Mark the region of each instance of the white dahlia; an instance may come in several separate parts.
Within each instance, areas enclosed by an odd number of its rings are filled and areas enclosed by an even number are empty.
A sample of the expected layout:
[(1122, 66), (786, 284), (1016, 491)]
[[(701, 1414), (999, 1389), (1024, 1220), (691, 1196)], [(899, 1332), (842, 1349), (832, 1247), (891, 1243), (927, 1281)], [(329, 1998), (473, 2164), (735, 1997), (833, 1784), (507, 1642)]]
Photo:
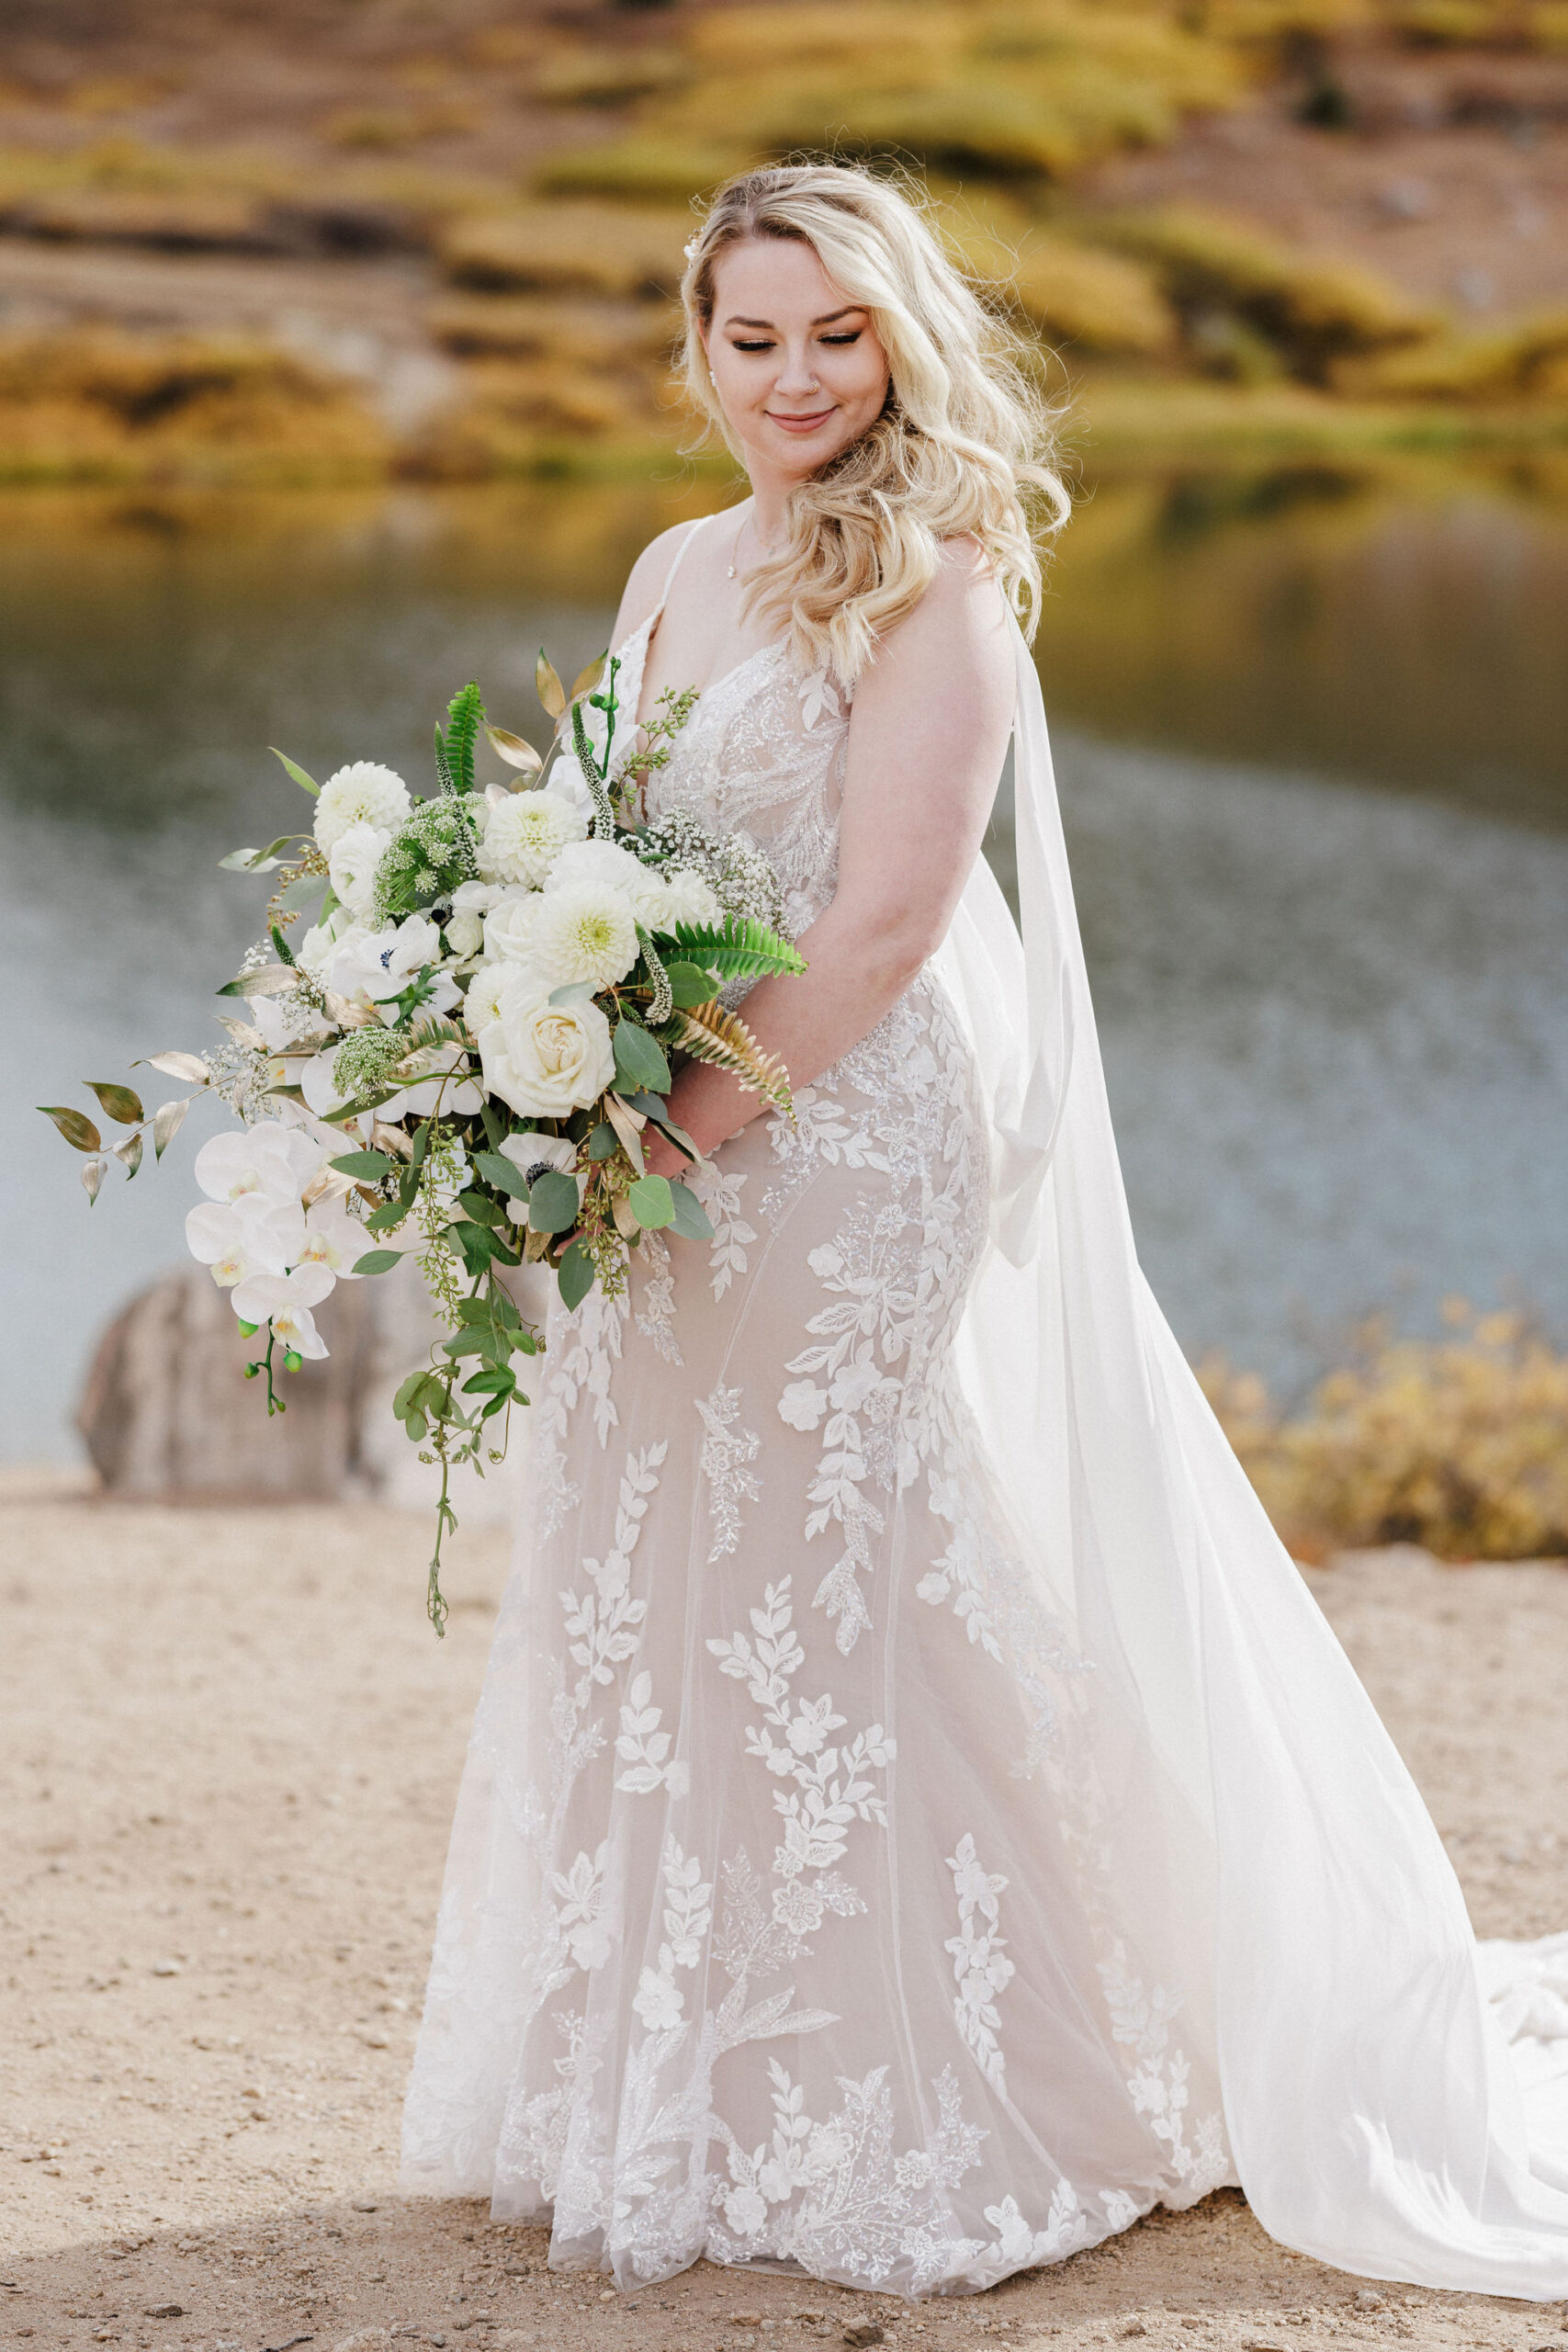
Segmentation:
[(551, 891), (591, 884), (612, 888), (626, 900), (637, 918), (650, 927), (659, 920), (666, 892), (660, 876), (617, 842), (601, 840), (580, 840), (562, 849), (550, 868), (547, 886)]
[(554, 861), (568, 844), (581, 842), (588, 830), (585, 818), (567, 797), (547, 788), (499, 795), (488, 809), (479, 859), (480, 874), (488, 881), (524, 884), (536, 888), (542, 884)]
[(390, 835), (411, 813), (411, 798), (404, 782), (392, 770), (373, 762), (355, 762), (336, 771), (321, 787), (315, 810), (314, 833), (318, 848), (328, 854), (342, 837), (355, 826), (368, 825)]
[(529, 962), (551, 989), (581, 980), (597, 989), (623, 978), (639, 955), (636, 919), (629, 902), (618, 890), (591, 881), (547, 892), (540, 898), (529, 941)]

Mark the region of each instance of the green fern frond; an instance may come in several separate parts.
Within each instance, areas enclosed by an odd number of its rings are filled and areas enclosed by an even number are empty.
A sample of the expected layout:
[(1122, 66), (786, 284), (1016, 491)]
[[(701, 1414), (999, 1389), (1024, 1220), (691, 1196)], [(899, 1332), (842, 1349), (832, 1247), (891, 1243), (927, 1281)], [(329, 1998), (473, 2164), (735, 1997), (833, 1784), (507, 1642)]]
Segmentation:
[(676, 1013), (672, 1043), (694, 1058), (724, 1069), (792, 1118), (794, 1114), (787, 1071), (778, 1057), (765, 1055), (743, 1022), (716, 1001)]
[(438, 725), (436, 731), (436, 763), (444, 788), (463, 794), (475, 790), (475, 752), (478, 735), (485, 718), (485, 708), (476, 682), (470, 682), (453, 697), (448, 707), (448, 724), (445, 734)]
[(677, 923), (673, 934), (684, 958), (707, 970), (717, 970), (725, 978), (803, 974), (807, 966), (791, 942), (755, 918), (731, 916), (716, 924)]

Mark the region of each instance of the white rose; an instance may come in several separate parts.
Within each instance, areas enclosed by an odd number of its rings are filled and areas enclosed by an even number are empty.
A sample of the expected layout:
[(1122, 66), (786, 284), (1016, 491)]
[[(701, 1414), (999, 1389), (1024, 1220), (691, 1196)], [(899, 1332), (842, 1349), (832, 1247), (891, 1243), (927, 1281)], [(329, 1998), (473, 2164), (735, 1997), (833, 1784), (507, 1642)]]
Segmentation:
[(615, 1059), (609, 1024), (602, 1010), (589, 999), (555, 1006), (536, 978), (519, 967), (495, 967), (500, 976), (493, 991), (494, 1017), (478, 1030), (477, 1042), (487, 1088), (524, 1117), (558, 1117), (592, 1103), (615, 1078)]
[(659, 873), (637, 859), (629, 850), (612, 841), (584, 840), (572, 842), (559, 853), (549, 871), (548, 887), (551, 891), (589, 884), (606, 885), (626, 899), (637, 917), (649, 926), (656, 921), (664, 902), (665, 886)]
[(321, 788), (314, 819), (314, 834), (319, 848), (327, 854), (345, 833), (361, 824), (369, 825), (390, 834), (407, 819), (412, 806), (409, 792), (400, 776), (377, 763), (356, 762), (337, 770)]
[(490, 880), (539, 886), (560, 852), (570, 843), (581, 842), (587, 831), (586, 820), (570, 798), (547, 787), (513, 793), (501, 792), (488, 807), (479, 860), (481, 875)]
[(636, 962), (639, 952), (636, 917), (626, 897), (602, 883), (588, 882), (541, 894), (528, 938), (532, 966), (554, 987), (581, 980), (598, 989), (622, 979)]
[(677, 923), (705, 924), (720, 922), (724, 914), (723, 905), (705, 877), (693, 868), (674, 868), (663, 876), (663, 904), (658, 927), (671, 932)]
[(333, 889), (342, 904), (355, 917), (368, 914), (373, 900), (376, 871), (382, 854), (392, 836), (389, 831), (366, 823), (358, 823), (338, 836), (329, 854), (329, 875)]
[(488, 912), (484, 920), (484, 950), (488, 959), (519, 964), (530, 961), (533, 936), (538, 911), (544, 901), (538, 893), (531, 890), (524, 894), (511, 894)]

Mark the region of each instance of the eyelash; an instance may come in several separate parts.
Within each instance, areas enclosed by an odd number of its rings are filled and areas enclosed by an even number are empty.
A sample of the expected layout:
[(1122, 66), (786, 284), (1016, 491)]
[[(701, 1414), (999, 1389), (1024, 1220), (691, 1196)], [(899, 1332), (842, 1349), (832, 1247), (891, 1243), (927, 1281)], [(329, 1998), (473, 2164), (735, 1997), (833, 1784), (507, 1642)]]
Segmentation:
[[(850, 347), (858, 341), (863, 331), (856, 330), (835, 335), (823, 335), (819, 339), (824, 345), (833, 347)], [(763, 352), (774, 347), (773, 344), (768, 340), (741, 341), (734, 340), (731, 346), (736, 350), (747, 354)]]

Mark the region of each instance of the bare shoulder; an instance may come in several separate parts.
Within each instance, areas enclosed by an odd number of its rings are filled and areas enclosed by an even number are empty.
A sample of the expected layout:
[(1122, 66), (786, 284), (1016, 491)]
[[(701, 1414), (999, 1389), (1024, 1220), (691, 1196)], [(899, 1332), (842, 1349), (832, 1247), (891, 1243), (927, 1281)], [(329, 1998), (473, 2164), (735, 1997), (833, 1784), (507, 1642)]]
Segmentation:
[(657, 607), (671, 564), (694, 525), (689, 521), (676, 524), (655, 537), (637, 557), (627, 578), (617, 616), (615, 637), (616, 645), (643, 625)]
[(935, 575), (916, 606), (886, 636), (865, 676), (903, 695), (917, 687), (922, 697), (961, 695), (966, 700), (1010, 705), (1013, 688), (1013, 650), (1008, 605), (985, 550), (976, 539), (964, 536), (942, 542)]

